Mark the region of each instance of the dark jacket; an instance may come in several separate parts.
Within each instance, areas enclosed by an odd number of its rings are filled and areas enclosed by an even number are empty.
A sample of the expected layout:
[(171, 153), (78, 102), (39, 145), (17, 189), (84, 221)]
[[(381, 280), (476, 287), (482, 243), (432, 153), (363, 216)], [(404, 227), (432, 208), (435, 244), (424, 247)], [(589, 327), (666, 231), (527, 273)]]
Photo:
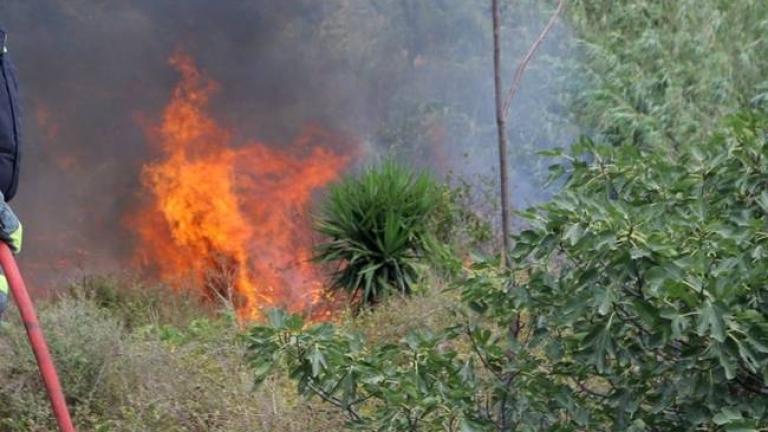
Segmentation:
[(15, 75), (15, 69), (8, 54), (6, 44), (7, 36), (4, 30), (0, 29), (0, 138), (0, 190), (7, 201), (13, 198), (17, 189), (21, 151), (21, 109), (18, 84)]

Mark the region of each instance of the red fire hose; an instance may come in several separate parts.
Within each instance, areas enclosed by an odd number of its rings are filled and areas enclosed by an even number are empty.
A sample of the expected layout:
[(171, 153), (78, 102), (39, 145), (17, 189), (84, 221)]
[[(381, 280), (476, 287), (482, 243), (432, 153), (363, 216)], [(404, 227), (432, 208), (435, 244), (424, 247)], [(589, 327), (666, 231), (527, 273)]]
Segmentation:
[(61, 432), (75, 432), (59, 380), (33, 306), (25, 284), (15, 260), (8, 246), (0, 241), (0, 263), (8, 280), (11, 291), (19, 309), (41, 374), (51, 402), (52, 408)]

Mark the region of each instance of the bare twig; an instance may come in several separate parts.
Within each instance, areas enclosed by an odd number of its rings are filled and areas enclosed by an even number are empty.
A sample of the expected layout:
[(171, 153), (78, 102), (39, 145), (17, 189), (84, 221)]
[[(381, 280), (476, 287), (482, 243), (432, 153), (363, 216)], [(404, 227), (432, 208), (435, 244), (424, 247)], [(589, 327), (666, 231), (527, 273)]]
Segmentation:
[(513, 78), (511, 86), (504, 101), (503, 110), (503, 116), (506, 118), (513, 99), (519, 88), (525, 71), (528, 65), (543, 42), (554, 26), (565, 7), (565, 0), (559, 0), (558, 4), (549, 21), (518, 65)]
[(499, 371), (489, 363), (488, 359), (481, 353), (472, 333), (472, 331), (468, 323), (465, 326), (465, 333), (471, 343), (471, 347), (473, 351), (477, 356), (485, 368), (494, 375), (499, 382), (504, 382), (505, 380)]
[(310, 382), (308, 382), (307, 387), (323, 400), (328, 403), (341, 409), (345, 410), (347, 414), (352, 420), (360, 422), (361, 418), (351, 405), (345, 403), (337, 398), (332, 396)]

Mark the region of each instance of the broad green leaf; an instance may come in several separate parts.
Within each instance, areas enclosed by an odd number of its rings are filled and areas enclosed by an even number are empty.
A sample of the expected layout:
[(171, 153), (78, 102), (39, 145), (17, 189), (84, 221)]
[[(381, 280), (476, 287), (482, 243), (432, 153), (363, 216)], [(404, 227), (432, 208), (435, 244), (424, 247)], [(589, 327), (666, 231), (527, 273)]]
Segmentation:
[(713, 422), (717, 425), (725, 425), (734, 422), (734, 421), (743, 419), (742, 414), (737, 410), (731, 407), (723, 407), (718, 414), (713, 417)]
[(326, 368), (326, 361), (324, 355), (320, 351), (316, 345), (309, 353), (308, 358), (311, 364), (313, 376), (318, 376), (322, 369)]
[(722, 311), (720, 309), (710, 302), (706, 302), (699, 313), (698, 335), (705, 336), (707, 333), (719, 342), (724, 342), (726, 337), (725, 330), (725, 324)]

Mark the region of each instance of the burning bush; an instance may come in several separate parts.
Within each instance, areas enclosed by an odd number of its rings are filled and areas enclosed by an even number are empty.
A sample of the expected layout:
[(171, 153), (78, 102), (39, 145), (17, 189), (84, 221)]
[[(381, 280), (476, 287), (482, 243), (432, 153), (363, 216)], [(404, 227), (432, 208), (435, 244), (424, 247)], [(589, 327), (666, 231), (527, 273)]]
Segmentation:
[(318, 127), (306, 127), (297, 139), (287, 145), (269, 145), (258, 141), (235, 147), (232, 142), (233, 133), (217, 123), (207, 111), (209, 102), (219, 85), (199, 71), (188, 56), (176, 55), (170, 60), (182, 78), (164, 112), (161, 125), (150, 131), (150, 138), (159, 145), (161, 157), (143, 167), (143, 181), (149, 201), (131, 218), (131, 226), (139, 233), (138, 260), (142, 265), (156, 268), (164, 280), (177, 286), (194, 286), (203, 288), (203, 294), (215, 298), (221, 295), (235, 304), (241, 317), (247, 319), (259, 318), (262, 308), (279, 306), (294, 311), (316, 311), (322, 292), (321, 278), (311, 263), (311, 228), (306, 216), (313, 194), (337, 177), (351, 158), (334, 150), (345, 144), (343, 139)]

